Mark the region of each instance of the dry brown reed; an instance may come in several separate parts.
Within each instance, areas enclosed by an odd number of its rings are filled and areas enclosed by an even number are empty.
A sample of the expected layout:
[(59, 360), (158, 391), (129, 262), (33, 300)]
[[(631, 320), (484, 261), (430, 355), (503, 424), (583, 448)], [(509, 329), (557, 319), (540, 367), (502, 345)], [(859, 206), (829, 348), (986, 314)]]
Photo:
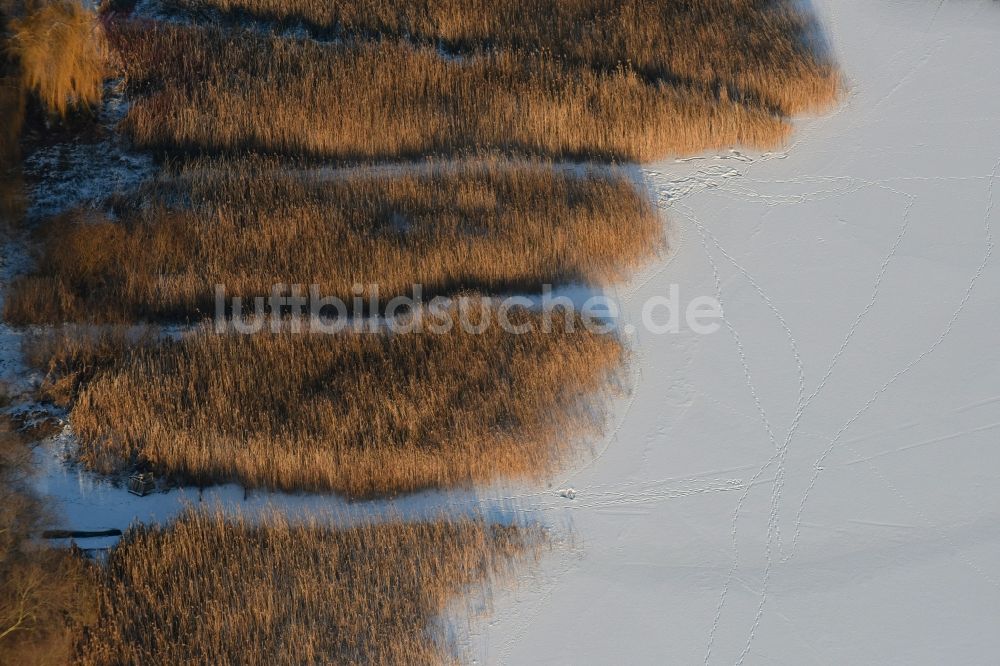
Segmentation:
[(633, 0), (414, 0), (388, 2), (384, 0), (163, 0), (168, 7), (201, 13), (206, 9), (287, 23), (303, 23), (322, 36), (408, 39), (462, 53), (475, 53), (494, 48), (547, 52), (578, 65), (608, 71), (625, 64), (649, 79), (663, 79), (715, 88), (726, 87), (734, 97), (771, 106), (788, 115), (818, 109), (832, 103), (837, 94), (838, 76), (835, 67), (810, 49), (810, 41), (816, 30), (815, 22), (789, 0), (697, 0), (693, 1)]
[(320, 664), (354, 664), (379, 665), (457, 663), (460, 656), (449, 638), (445, 614), (457, 601), (488, 592), (489, 582), (511, 576), (513, 565), (535, 554), (546, 538), (540, 528), (496, 525), (475, 518), (362, 525), (337, 529), (314, 521), (296, 525), (275, 513), (256, 523), (244, 517), (224, 517), (216, 512), (189, 510), (168, 526), (135, 526), (127, 532), (102, 569), (99, 618), (86, 635), (77, 662), (84, 666), (119, 664), (195, 664), (265, 666)]
[(414, 284), (422, 285), (424, 298), (474, 289), (494, 293), (515, 290), (538, 292), (543, 284), (575, 282), (598, 284), (621, 278), (664, 243), (657, 213), (622, 171), (592, 172), (582, 177), (547, 163), (430, 163), (408, 170), (363, 170), (340, 173), (287, 171), (266, 161), (246, 161), (197, 164), (140, 190), (119, 205), (119, 222), (81, 211), (43, 226), (39, 272), (15, 282), (5, 304), (5, 318), (15, 324), (196, 318), (213, 312), (214, 284), (224, 284), (227, 295), (248, 299), (269, 294), (274, 283), (316, 285), (323, 296), (334, 296), (351, 306), (354, 285), (377, 285), (383, 304), (395, 296), (410, 295)]
[[(602, 426), (600, 399), (624, 359), (619, 339), (584, 326), (580, 315), (556, 312), (547, 328), (543, 314), (516, 309), (510, 315), (514, 325), (530, 324), (531, 332), (518, 335), (505, 332), (487, 303), (469, 300), (465, 320), (478, 325), (482, 312), (494, 322), (479, 334), (456, 323), (448, 332), (434, 332), (429, 319), (418, 331), (403, 332), (349, 330), (334, 335), (315, 332), (265, 331), (253, 335), (217, 334), (203, 327), (182, 339), (130, 345), (103, 337), (81, 339), (67, 332), (53, 342), (34, 342), (33, 362), (50, 370), (52, 395), (71, 399), (70, 421), (80, 441), (80, 458), (87, 467), (114, 473), (138, 464), (187, 482), (206, 484), (230, 481), (279, 489), (335, 491), (351, 496), (369, 496), (493, 482), (501, 479), (534, 480), (545, 477), (567, 458), (576, 440)], [(459, 304), (441, 313), (459, 322)]]
[(25, 15), (10, 21), (11, 36), (9, 42), (10, 52), (19, 63), (24, 86), (35, 93), (51, 112), (65, 116), (71, 108), (96, 105), (100, 102), (106, 71), (106, 57), (103, 33), (94, 13), (75, 0), (46, 0)]
[(396, 41), (332, 44), (293, 40), (247, 32), (229, 33), (213, 28), (114, 21), (110, 36), (123, 73), (134, 92), (143, 91), (124, 120), (125, 131), (141, 146), (184, 151), (262, 151), (351, 161), (408, 158), (437, 154), (539, 154), (559, 158), (593, 157), (602, 159), (640, 161), (736, 145), (769, 149), (785, 141), (790, 126), (769, 108), (732, 99), (728, 89), (649, 80), (625, 65), (604, 72), (579, 66), (545, 51), (490, 50), (464, 60), (446, 57), (437, 48)]

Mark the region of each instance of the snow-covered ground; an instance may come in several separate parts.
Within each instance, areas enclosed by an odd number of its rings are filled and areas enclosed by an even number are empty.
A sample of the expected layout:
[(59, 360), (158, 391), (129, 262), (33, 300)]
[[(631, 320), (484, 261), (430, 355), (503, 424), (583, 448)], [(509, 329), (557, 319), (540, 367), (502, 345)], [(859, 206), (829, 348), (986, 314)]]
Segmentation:
[[(679, 237), (672, 256), (621, 291), (630, 316), (637, 324), (643, 302), (677, 283), (684, 298), (718, 295), (726, 313), (723, 329), (711, 336), (637, 334), (637, 385), (617, 413), (617, 429), (598, 460), (561, 482), (576, 489), (576, 500), (566, 500), (579, 547), (575, 556), (553, 555), (515, 591), (496, 594), (496, 613), (472, 641), (480, 662), (513, 664), (870, 663), (994, 663), (1000, 653), (1000, 258), (992, 249), (1000, 230), (1000, 192), (990, 178), (1000, 175), (1000, 70), (994, 57), (1000, 40), (1000, 5), (990, 0), (816, 0), (814, 4), (850, 86), (842, 108), (825, 117), (801, 122), (794, 143), (781, 155), (669, 162), (650, 166), (646, 173)], [(744, 490), (673, 495), (644, 491), (652, 484), (668, 487), (671, 479), (738, 484)]]

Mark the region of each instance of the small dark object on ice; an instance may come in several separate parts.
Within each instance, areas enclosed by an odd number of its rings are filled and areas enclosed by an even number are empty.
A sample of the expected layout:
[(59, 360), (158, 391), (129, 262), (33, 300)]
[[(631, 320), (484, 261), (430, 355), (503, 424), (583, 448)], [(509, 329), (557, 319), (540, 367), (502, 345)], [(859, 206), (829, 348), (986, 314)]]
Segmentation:
[(155, 490), (155, 480), (151, 472), (133, 474), (129, 479), (128, 484), (128, 492), (141, 497), (145, 496)]
[(47, 530), (42, 532), (42, 537), (46, 539), (79, 539), (105, 537), (118, 537), (122, 536), (122, 531), (118, 529), (112, 529), (93, 531), (61, 530)]

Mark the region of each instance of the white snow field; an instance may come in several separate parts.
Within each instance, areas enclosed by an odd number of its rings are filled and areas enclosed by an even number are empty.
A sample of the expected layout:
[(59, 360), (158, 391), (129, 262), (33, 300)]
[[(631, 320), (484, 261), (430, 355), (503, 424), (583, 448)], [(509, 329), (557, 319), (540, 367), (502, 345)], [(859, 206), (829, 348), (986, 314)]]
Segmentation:
[[(576, 555), (554, 554), (517, 591), (497, 594), (494, 618), (477, 630), (473, 648), (480, 662), (514, 664), (986, 664), (1000, 659), (1000, 258), (992, 246), (1000, 231), (1000, 148), (1000, 5), (990, 0), (818, 0), (813, 4), (850, 88), (840, 109), (825, 117), (800, 122), (793, 145), (780, 154), (657, 163), (644, 171), (674, 226), (675, 250), (620, 293), (631, 321), (638, 326), (643, 302), (678, 283), (683, 302), (705, 294), (721, 299), (726, 323), (715, 335), (652, 335), (638, 327), (636, 385), (617, 415), (618, 429), (598, 459), (560, 483), (575, 490), (575, 500), (562, 499), (576, 533)], [(701, 492), (669, 492), (685, 486)]]

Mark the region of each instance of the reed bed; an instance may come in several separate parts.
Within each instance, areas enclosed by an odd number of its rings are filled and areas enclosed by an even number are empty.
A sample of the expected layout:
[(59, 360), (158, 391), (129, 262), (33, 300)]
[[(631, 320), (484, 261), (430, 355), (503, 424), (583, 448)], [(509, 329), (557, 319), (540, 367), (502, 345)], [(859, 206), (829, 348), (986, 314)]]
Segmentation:
[(712, 88), (646, 79), (626, 64), (605, 72), (584, 68), (545, 51), (490, 50), (469, 58), (450, 58), (436, 48), (392, 40), (327, 44), (214, 28), (114, 20), (109, 36), (122, 72), (137, 97), (122, 126), (141, 147), (171, 151), (206, 153), (252, 151), (348, 161), (404, 159), (443, 154), (532, 154), (560, 158), (588, 157), (608, 160), (643, 161), (735, 145), (766, 149), (783, 143), (790, 126), (770, 108), (733, 99), (726, 86)]
[(607, 72), (626, 65), (650, 80), (660, 79), (715, 88), (724, 86), (741, 99), (770, 106), (788, 115), (820, 109), (834, 102), (839, 85), (836, 68), (810, 47), (817, 28), (813, 19), (788, 0), (696, 0), (692, 1), (630, 0), (415, 0), (392, 2), (382, 0), (163, 0), (164, 6), (201, 15), (207, 10), (227, 15), (275, 21), (282, 24), (304, 24), (318, 35), (339, 38), (381, 38), (406, 39), (465, 54), (490, 50), (545, 51), (579, 66)]
[(257, 524), (241, 516), (226, 518), (216, 512), (189, 510), (168, 526), (135, 526), (127, 532), (100, 572), (99, 617), (85, 636), (76, 662), (82, 666), (121, 664), (245, 664), (252, 666), (331, 664), (385, 665), (458, 663), (460, 656), (450, 641), (443, 617), (451, 605), (475, 591), (486, 593), (491, 580), (510, 576), (515, 563), (533, 555), (545, 540), (539, 528), (489, 524), (482, 519), (445, 519), (416, 523), (394, 522), (336, 529), (314, 522), (295, 525), (276, 513)]
[[(432, 328), (429, 321), (417, 330), (389, 332), (348, 329), (338, 334), (265, 330), (251, 335), (220, 334), (203, 327), (180, 339), (129, 344), (125, 336), (83, 335), (70, 331), (33, 340), (29, 355), (34, 364), (50, 371), (47, 395), (71, 404), (70, 421), (79, 439), (81, 462), (91, 469), (112, 474), (138, 465), (184, 482), (206, 484), (234, 481), (250, 487), (339, 492), (351, 497), (383, 495), (507, 480), (540, 480), (566, 461), (577, 438), (598, 432), (603, 424), (601, 400), (624, 359), (619, 339), (584, 325), (581, 315), (557, 311), (551, 316), (516, 308), (509, 314), (512, 325), (530, 327), (530, 332), (512, 335), (495, 322), (480, 330), (456, 324), (447, 331)], [(465, 320), (476, 326), (492, 315), (488, 303), (467, 300)], [(458, 303), (443, 311), (457, 323), (463, 315)]]
[(396, 296), (411, 296), (414, 284), (420, 284), (425, 298), (471, 290), (495, 293), (517, 291), (539, 292), (543, 284), (582, 283), (597, 285), (620, 279), (663, 245), (663, 233), (656, 212), (623, 172), (612, 170), (579, 176), (546, 162), (512, 163), (497, 161), (451, 164), (432, 162), (405, 171), (368, 169), (336, 173), (284, 169), (267, 159), (199, 163), (164, 177), (118, 202), (116, 222), (86, 210), (48, 222), (41, 230), (41, 256), (37, 272), (14, 283), (5, 304), (5, 319), (19, 325), (76, 321), (120, 322), (138, 319), (194, 319), (214, 312), (214, 284), (224, 284), (228, 295), (249, 299), (270, 294), (273, 284), (315, 285), (323, 296), (334, 296), (353, 308), (354, 285), (377, 286), (383, 305)]

